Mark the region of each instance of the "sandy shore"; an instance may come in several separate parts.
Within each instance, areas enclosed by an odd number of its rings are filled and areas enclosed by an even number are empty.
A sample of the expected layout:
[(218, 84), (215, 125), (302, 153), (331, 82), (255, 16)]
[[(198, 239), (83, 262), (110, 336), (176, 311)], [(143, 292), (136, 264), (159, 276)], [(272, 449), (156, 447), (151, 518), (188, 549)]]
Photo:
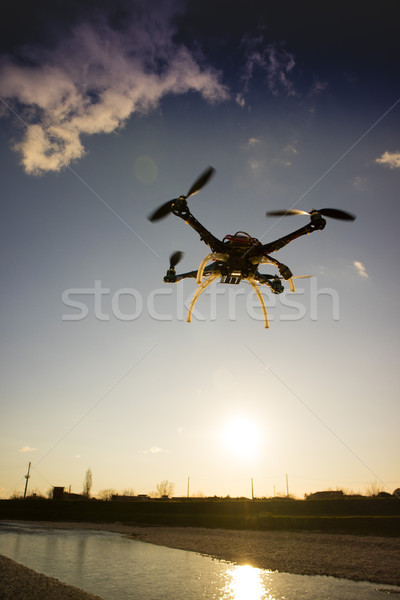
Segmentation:
[[(195, 552), (239, 564), (246, 564), (265, 569), (304, 575), (328, 575), (352, 580), (367, 581), (383, 584), (391, 584), (400, 586), (400, 538), (395, 538), (291, 532), (268, 532), (195, 528), (165, 527), (139, 527), (120, 524), (64, 523), (35, 522), (31, 524), (42, 527), (66, 529), (87, 529), (109, 531), (126, 535), (144, 542)], [(95, 597), (84, 593), (80, 596), (51, 594), (34, 596), (27, 580), (29, 595), (2, 596), (3, 583), (0, 578), (0, 599), (43, 600), (58, 598), (78, 600), (88, 600)], [(33, 573), (25, 574), (26, 569), (22, 566), (24, 578), (18, 577), (21, 582)]]

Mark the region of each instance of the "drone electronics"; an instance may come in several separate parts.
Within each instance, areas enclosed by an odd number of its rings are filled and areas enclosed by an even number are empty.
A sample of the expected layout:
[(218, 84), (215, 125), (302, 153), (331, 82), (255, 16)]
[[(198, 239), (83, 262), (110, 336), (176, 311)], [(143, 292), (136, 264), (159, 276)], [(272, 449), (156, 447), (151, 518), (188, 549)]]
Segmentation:
[[(257, 295), (263, 312), (265, 328), (269, 327), (266, 307), (259, 285), (267, 285), (275, 295), (284, 292), (282, 280), (288, 281), (291, 292), (295, 291), (292, 273), (288, 267), (270, 255), (299, 237), (324, 228), (326, 224), (324, 217), (350, 221), (354, 221), (354, 216), (342, 210), (329, 208), (313, 209), (309, 212), (295, 209), (282, 210), (267, 212), (266, 216), (308, 215), (311, 222), (296, 231), (274, 241), (265, 244), (241, 230), (232, 235), (226, 235), (222, 241), (216, 238), (193, 216), (188, 207), (187, 200), (198, 192), (210, 179), (215, 171), (211, 166), (194, 182), (187, 195), (182, 195), (163, 204), (148, 217), (151, 222), (155, 222), (166, 217), (171, 213), (181, 218), (200, 235), (200, 239), (208, 245), (211, 251), (202, 261), (198, 269), (177, 275), (175, 268), (184, 255), (179, 250), (171, 255), (169, 268), (163, 282), (176, 283), (186, 278), (195, 278), (198, 286), (190, 305), (186, 322), (191, 322), (192, 313), (196, 302), (203, 291), (215, 280), (220, 277), (220, 283), (237, 285), (243, 280), (247, 280)], [(258, 270), (259, 264), (271, 264), (277, 268), (279, 275), (262, 274)]]

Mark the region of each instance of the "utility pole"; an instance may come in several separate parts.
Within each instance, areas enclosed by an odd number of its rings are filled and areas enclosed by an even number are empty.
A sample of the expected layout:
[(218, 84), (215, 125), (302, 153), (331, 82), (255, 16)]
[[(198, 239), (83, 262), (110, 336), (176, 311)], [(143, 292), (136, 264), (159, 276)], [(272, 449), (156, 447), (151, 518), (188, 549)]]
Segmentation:
[(252, 500), (254, 500), (254, 489), (253, 482), (253, 478), (251, 478), (251, 486)]
[(187, 496), (189, 499), (189, 491), (190, 477), (188, 477), (187, 488)]
[(28, 466), (28, 470), (26, 475), (25, 476), (26, 481), (25, 485), (24, 496), (22, 497), (26, 498), (28, 483), (28, 481), (30, 477), (31, 462), (29, 462)]
[(289, 489), (288, 480), (288, 476), (286, 473), (286, 483), (287, 497), (289, 497)]

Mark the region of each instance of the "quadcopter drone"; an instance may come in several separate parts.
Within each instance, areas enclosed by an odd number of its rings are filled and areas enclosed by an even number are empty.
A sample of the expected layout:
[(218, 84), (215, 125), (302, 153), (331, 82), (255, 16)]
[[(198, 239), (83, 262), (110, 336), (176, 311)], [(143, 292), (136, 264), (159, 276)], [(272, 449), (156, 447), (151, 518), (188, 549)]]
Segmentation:
[[(269, 327), (267, 312), (264, 300), (260, 290), (260, 285), (267, 285), (275, 295), (284, 292), (282, 280), (288, 281), (291, 292), (295, 291), (292, 273), (289, 268), (270, 255), (299, 237), (324, 228), (326, 224), (324, 217), (350, 221), (354, 221), (355, 217), (345, 211), (329, 208), (314, 210), (310, 212), (294, 209), (271, 211), (265, 214), (270, 216), (307, 215), (311, 218), (309, 223), (296, 231), (274, 241), (265, 244), (241, 230), (232, 235), (226, 235), (221, 241), (212, 234), (193, 216), (188, 207), (187, 200), (199, 191), (209, 181), (215, 170), (210, 166), (195, 182), (186, 195), (182, 195), (163, 204), (148, 217), (151, 222), (155, 222), (165, 217), (171, 213), (181, 218), (199, 234), (201, 239), (210, 247), (211, 251), (202, 261), (198, 269), (177, 275), (175, 268), (184, 255), (181, 251), (174, 252), (170, 257), (170, 264), (164, 279), (165, 283), (176, 283), (186, 278), (195, 278), (198, 285), (188, 311), (187, 322), (191, 322), (193, 309), (201, 293), (215, 280), (220, 277), (220, 283), (237, 285), (243, 280), (247, 280), (257, 294), (263, 313), (265, 329)], [(262, 274), (258, 270), (259, 264), (271, 264), (277, 268), (279, 275)]]

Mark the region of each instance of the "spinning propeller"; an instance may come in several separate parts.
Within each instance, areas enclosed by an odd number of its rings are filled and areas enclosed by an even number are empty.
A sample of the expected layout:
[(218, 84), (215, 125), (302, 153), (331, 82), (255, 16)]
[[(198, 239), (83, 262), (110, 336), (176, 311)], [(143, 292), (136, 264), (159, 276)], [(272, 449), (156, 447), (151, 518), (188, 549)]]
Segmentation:
[(317, 210), (314, 209), (310, 212), (294, 209), (270, 211), (266, 212), (266, 216), (280, 216), (303, 215), (308, 215), (310, 216), (317, 213), (324, 216), (336, 219), (343, 220), (354, 221), (356, 217), (349, 213), (338, 209), (325, 208)]
[(185, 254), (181, 251), (175, 251), (170, 257), (170, 264), (169, 269), (174, 269), (177, 264), (181, 261), (184, 255)]
[(186, 200), (190, 197), (197, 193), (209, 180), (216, 170), (212, 167), (209, 167), (203, 174), (199, 176), (197, 180), (194, 182), (186, 196), (183, 195), (178, 198), (173, 199), (167, 202), (162, 205), (157, 209), (148, 217), (149, 221), (154, 222), (166, 217), (171, 211), (173, 204), (179, 200)]

